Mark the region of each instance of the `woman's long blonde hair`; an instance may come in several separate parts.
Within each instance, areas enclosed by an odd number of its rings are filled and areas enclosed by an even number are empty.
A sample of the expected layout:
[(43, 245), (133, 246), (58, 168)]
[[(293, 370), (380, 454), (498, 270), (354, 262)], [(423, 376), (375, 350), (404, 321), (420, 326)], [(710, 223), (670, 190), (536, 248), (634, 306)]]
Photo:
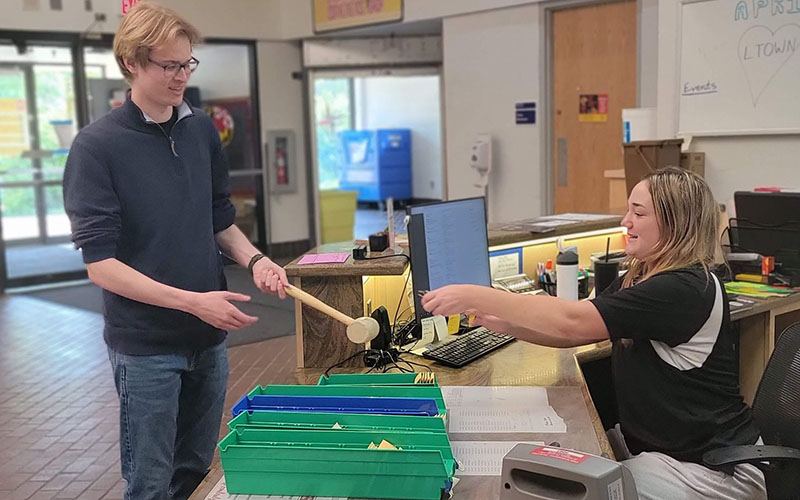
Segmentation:
[(627, 264), (629, 270), (622, 282), (623, 289), (645, 280), (660, 272), (701, 264), (707, 272), (709, 264), (713, 262), (716, 250), (719, 244), (718, 232), (720, 216), (719, 208), (707, 184), (702, 178), (691, 172), (677, 167), (666, 167), (648, 174), (642, 181), (647, 183), (653, 204), (655, 216), (658, 224), (660, 236), (653, 253), (644, 260), (629, 257)]

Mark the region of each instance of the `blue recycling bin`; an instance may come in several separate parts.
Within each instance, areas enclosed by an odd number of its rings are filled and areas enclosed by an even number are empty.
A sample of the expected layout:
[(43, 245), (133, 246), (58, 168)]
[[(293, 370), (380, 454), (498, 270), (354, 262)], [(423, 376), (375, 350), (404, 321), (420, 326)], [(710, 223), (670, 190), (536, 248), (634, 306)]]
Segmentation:
[(410, 200), (412, 196), (411, 153), (411, 134), (409, 129), (379, 129), (377, 130), (346, 130), (339, 133), (344, 161), (340, 182), (340, 189), (359, 191), (357, 201), (372, 202), (382, 202), (391, 197), (397, 200)]

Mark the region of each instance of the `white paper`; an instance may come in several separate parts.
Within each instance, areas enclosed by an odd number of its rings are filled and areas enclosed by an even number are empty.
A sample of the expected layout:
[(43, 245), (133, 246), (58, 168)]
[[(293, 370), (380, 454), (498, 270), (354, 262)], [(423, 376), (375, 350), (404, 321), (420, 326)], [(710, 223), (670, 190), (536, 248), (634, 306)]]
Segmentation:
[[(504, 456), (515, 446), (520, 443), (513, 441), (451, 441), (451, 447), (455, 458), (459, 465), (456, 476), (500, 476), (502, 471), (502, 461)], [(544, 442), (526, 442), (532, 445), (544, 445)]]
[(518, 274), (521, 272), (521, 268), (520, 261), (521, 255), (518, 251), (513, 253), (503, 254), (494, 256), (490, 256), (490, 272), (493, 279), (496, 279)]
[(594, 214), (572, 213), (567, 213), (563, 214), (559, 214), (544, 216), (538, 218), (547, 220), (552, 219), (564, 220), (577, 221), (590, 221), (607, 219), (616, 216), (609, 214)]
[(556, 227), (566, 225), (574, 224), (576, 221), (565, 219), (554, 219), (550, 220), (543, 220), (537, 221), (524, 225), (524, 227)]
[(441, 388), (443, 398), (448, 409), (474, 409), (478, 407), (488, 407), (500, 409), (519, 408), (539, 408), (549, 406), (545, 387), (522, 386), (445, 386)]
[(222, 477), (205, 498), (205, 500), (347, 500), (346, 498), (338, 497), (319, 497), (297, 496), (284, 496), (262, 495), (243, 495), (229, 494), (227, 491), (224, 477)]
[(566, 424), (549, 405), (545, 387), (514, 387), (446, 386), (441, 389), (448, 411), (449, 433), (566, 433)]
[(422, 347), (431, 343), (435, 341), (435, 325), (433, 317), (425, 317), (427, 318), (422, 318), (421, 322), (422, 336), (419, 343), (419, 346)]
[(470, 410), (464, 409), (448, 411), (449, 425), (449, 431), (453, 433), (566, 433), (566, 424), (555, 412), (550, 406), (537, 409), (523, 409), (513, 410), (491, 409), (476, 409)]
[(433, 319), (435, 334), (435, 341), (438, 342), (445, 340), (448, 336), (448, 331), (447, 320), (444, 316), (440, 315), (434, 315)]

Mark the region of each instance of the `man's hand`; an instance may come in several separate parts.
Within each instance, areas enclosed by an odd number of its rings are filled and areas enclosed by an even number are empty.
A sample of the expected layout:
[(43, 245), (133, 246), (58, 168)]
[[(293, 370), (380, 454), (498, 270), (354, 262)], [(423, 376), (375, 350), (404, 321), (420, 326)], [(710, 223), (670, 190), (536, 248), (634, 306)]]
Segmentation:
[(228, 331), (235, 330), (251, 325), (258, 321), (257, 317), (247, 315), (233, 305), (230, 301), (240, 301), (245, 302), (250, 300), (249, 296), (237, 293), (225, 291), (215, 291), (213, 292), (197, 293), (193, 294), (187, 311), (214, 327)]
[(426, 293), (421, 297), (421, 302), (424, 309), (436, 315), (448, 316), (463, 312), (474, 307), (471, 303), (471, 299), (475, 291), (478, 287), (474, 285), (449, 285)]
[(280, 266), (276, 264), (267, 257), (263, 257), (254, 264), (253, 269), (253, 280), (255, 284), (262, 292), (278, 296), (282, 299), (286, 298), (284, 286), (288, 284), (288, 280), (284, 269)]

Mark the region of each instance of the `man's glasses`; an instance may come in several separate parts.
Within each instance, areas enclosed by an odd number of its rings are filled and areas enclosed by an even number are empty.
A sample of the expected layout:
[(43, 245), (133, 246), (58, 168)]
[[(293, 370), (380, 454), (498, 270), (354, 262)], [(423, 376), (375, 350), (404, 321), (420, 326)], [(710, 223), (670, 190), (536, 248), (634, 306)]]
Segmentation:
[(166, 77), (174, 77), (180, 69), (187, 70), (189, 74), (193, 73), (197, 68), (199, 64), (199, 61), (193, 57), (186, 63), (171, 63), (165, 64), (153, 60), (148, 57), (149, 62), (162, 68)]

